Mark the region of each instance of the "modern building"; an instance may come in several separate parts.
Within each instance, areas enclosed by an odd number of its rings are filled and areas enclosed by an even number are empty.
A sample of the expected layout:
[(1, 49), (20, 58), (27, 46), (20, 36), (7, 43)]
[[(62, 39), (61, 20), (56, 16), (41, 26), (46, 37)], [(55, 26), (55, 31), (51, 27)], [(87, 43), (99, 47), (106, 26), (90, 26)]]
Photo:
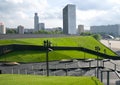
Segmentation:
[(116, 37), (119, 36), (120, 36), (120, 24), (116, 24), (114, 25), (106, 25), (96, 26), (92, 26), (90, 27), (90, 31), (93, 33), (100, 33), (109, 34)]
[(3, 23), (1, 21), (0, 23), (0, 34), (6, 34), (6, 29)]
[(77, 33), (80, 34), (84, 32), (84, 25), (78, 25), (78, 28)]
[(18, 32), (18, 34), (24, 34), (24, 26), (19, 25), (17, 28)]
[(34, 29), (35, 31), (39, 31), (39, 17), (37, 13), (35, 13), (34, 20)]
[(76, 6), (71, 4), (69, 4), (66, 6), (65, 7), (63, 10), (63, 33), (66, 34), (76, 34)]
[(45, 28), (45, 24), (43, 23), (39, 23), (39, 30), (44, 30)]

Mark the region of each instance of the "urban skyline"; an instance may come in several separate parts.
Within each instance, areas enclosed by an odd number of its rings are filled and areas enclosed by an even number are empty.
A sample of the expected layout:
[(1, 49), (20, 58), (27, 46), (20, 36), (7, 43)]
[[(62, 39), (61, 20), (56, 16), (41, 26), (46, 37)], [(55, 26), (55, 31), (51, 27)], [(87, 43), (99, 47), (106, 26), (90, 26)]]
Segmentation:
[(35, 31), (44, 30), (45, 28), (45, 24), (43, 22), (39, 22), (39, 18), (38, 13), (35, 13), (34, 18), (34, 29)]
[[(58, 1), (55, 3), (54, 4), (55, 0), (49, 0), (51, 1), (45, 0), (35, 0), (34, 2), (31, 0), (5, 0), (3, 1), (4, 0), (0, 1), (0, 21), (4, 22), (7, 27), (16, 27), (21, 24), (22, 25), (26, 28), (34, 28), (33, 19), (33, 15), (36, 11), (38, 13), (40, 17), (40, 21), (46, 23), (46, 28), (57, 27), (62, 27), (62, 8), (65, 7), (66, 4), (75, 4), (77, 8), (76, 9), (76, 18), (77, 16), (76, 22), (77, 22), (76, 26), (80, 24), (84, 24), (86, 28), (86, 26), (98, 25), (107, 24), (119, 24), (120, 20), (118, 19), (120, 15), (120, 4), (119, 0), (104, 0), (104, 4), (103, 5), (103, 0), (88, 0), (84, 1), (80, 0), (65, 0), (67, 1), (62, 0)], [(9, 5), (10, 4), (12, 5)]]

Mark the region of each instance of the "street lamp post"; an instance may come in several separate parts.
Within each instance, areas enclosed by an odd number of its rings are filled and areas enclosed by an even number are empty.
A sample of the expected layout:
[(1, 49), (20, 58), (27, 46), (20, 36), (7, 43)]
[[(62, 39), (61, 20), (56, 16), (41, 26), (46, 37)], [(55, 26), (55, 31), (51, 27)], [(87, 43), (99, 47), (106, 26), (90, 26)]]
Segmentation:
[(44, 42), (44, 47), (46, 47), (46, 64), (47, 76), (49, 76), (49, 62), (48, 53), (50, 48), (49, 47), (51, 46), (51, 42), (47, 40), (45, 41)]
[[(99, 64), (98, 59), (99, 59), (97, 54), (97, 78), (99, 78), (99, 67), (98, 69)], [(100, 51), (100, 47), (99, 46), (95, 46), (95, 49), (97, 53)]]

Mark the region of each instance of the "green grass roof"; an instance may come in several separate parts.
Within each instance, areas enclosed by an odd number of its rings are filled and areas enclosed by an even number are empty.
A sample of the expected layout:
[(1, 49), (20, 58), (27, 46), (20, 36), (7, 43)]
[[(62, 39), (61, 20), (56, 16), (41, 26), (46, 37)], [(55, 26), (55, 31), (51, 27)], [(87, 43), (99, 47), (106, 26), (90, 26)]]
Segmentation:
[(8, 40), (0, 40), (0, 45), (13, 44), (20, 44), (35, 45), (43, 45), (43, 41), (46, 40), (47, 40), (51, 41), (53, 46), (68, 46), (79, 47), (83, 47), (93, 50), (95, 50), (95, 46), (99, 46), (101, 50), (99, 51), (102, 53), (104, 53), (104, 49), (106, 49), (106, 53), (109, 55), (117, 55), (114, 53), (109, 49), (102, 44), (98, 41), (93, 38), (94, 37), (88, 36), (77, 36), (75, 37), (64, 37), (50, 38), (34, 38), (20, 39), (14, 39), (10, 40), (12, 39)]
[(65, 77), (66, 76), (62, 77), (56, 76), (57, 77), (53, 76), (48, 76), (50, 77), (42, 76), (27, 75), (15, 75), (11, 74), (13, 75), (7, 74), (1, 74), (0, 77), (0, 85), (103, 85), (97, 78), (93, 77), (69, 77), (71, 76)]
[[(4, 55), (0, 57), (0, 61), (9, 61), (24, 62), (37, 62), (46, 61), (46, 52), (36, 51), (19, 51), (15, 52), (12, 52), (8, 54)], [(49, 61), (59, 60), (64, 59), (82, 59), (87, 58), (85, 59), (90, 58), (96, 59), (95, 58), (97, 57), (94, 55), (90, 54), (79, 51), (73, 50), (61, 50), (59, 51), (53, 51), (49, 52)]]
[[(43, 45), (43, 41), (46, 40), (47, 40), (51, 41), (53, 46), (67, 46), (78, 47), (82, 47), (90, 49), (95, 51), (95, 46), (99, 46), (101, 50), (99, 51), (102, 53), (104, 53), (104, 49), (106, 49), (106, 54), (114, 56), (116, 56), (116, 54), (108, 48), (106, 47), (98, 41), (96, 40), (92, 37), (88, 36), (84, 37), (85, 36), (78, 36), (80, 37), (76, 36), (78, 37), (65, 37), (49, 38), (33, 38), (21, 39), (5, 40), (0, 40), (0, 44), (2, 45), (9, 44), (19, 44), (36, 45)], [(23, 52), (17, 51), (19, 52), (14, 52), (4, 55), (0, 57), (0, 61), (5, 61), (5, 60), (9, 61), (26, 62), (34, 62), (45, 61), (46, 55), (46, 53), (45, 52), (35, 51), (21, 51)], [(91, 58), (96, 58), (96, 56), (94, 55), (79, 51), (73, 50), (70, 51), (66, 50), (59, 51), (55, 50), (51, 52), (49, 52), (49, 60), (54, 60), (67, 59), (71, 59), (78, 58), (76, 59)]]

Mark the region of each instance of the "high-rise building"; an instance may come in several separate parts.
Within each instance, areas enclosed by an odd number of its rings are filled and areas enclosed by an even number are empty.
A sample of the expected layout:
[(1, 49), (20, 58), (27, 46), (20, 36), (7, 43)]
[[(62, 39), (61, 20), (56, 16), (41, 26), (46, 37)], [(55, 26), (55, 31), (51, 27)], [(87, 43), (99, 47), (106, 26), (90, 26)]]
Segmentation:
[(44, 30), (45, 28), (45, 24), (43, 23), (39, 23), (39, 30)]
[(78, 25), (78, 29), (77, 33), (80, 34), (83, 32), (84, 32), (84, 25)]
[(6, 34), (6, 29), (3, 23), (1, 21), (0, 23), (0, 34)]
[(76, 6), (71, 4), (69, 4), (66, 6), (65, 7), (63, 10), (63, 33), (66, 34), (76, 34)]
[(24, 34), (24, 26), (19, 25), (17, 28), (19, 34)]
[(37, 13), (35, 13), (34, 20), (34, 27), (35, 31), (39, 31), (39, 17)]

